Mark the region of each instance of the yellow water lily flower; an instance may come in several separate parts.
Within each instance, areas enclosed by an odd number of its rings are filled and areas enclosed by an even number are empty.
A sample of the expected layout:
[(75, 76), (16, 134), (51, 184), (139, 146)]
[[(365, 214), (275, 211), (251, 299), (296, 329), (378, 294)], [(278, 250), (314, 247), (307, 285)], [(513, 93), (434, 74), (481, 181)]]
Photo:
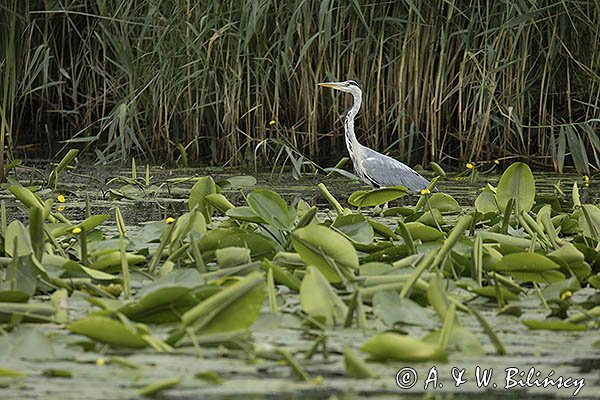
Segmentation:
[(64, 195), (61, 194), (57, 196), (57, 199), (59, 203), (65, 203), (65, 199)]
[(105, 364), (105, 359), (101, 357), (96, 360), (96, 365), (99, 366), (104, 366)]
[(82, 231), (83, 230), (79, 227), (76, 227), (70, 232), (75, 235), (77, 234), (80, 234)]
[(467, 163), (466, 164), (466, 168), (471, 170), (474, 169), (474, 164), (470, 162), (469, 162)]
[(421, 195), (427, 195), (431, 193), (429, 189), (427, 188), (425, 188), (421, 190)]
[(269, 123), (270, 126), (272, 126), (276, 124), (276, 121), (275, 120), (271, 120)]
[(500, 161), (496, 159), (495, 161), (494, 159), (494, 164), (499, 165), (500, 163)]
[(168, 224), (172, 224), (175, 220), (175, 218), (171, 217), (167, 217), (169, 218), (166, 218), (165, 222)]

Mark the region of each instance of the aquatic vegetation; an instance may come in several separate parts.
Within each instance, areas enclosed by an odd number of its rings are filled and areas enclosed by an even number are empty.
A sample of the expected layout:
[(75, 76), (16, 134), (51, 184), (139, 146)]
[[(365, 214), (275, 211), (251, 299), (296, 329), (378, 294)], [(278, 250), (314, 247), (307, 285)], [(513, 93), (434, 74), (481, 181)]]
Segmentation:
[[(106, 1), (34, 2), (11, 0), (0, 4), (0, 159), (7, 144), (10, 158), (21, 153), (18, 146), (27, 142), (26, 152), (52, 157), (63, 147), (76, 146), (102, 164), (127, 161), (132, 154), (139, 159), (237, 165), (252, 165), (256, 158), (265, 166), (275, 158), (288, 159), (296, 168), (313, 168), (303, 156), (320, 163), (337, 157), (343, 145), (339, 118), (346, 106), (337, 96), (317, 92), (317, 81), (355, 79), (365, 88), (365, 111), (357, 122), (357, 132), (366, 145), (385, 153), (400, 154), (407, 165), (443, 160), (456, 166), (519, 156), (563, 171), (568, 165), (589, 176), (591, 166), (600, 167), (598, 62), (600, 53), (599, 4), (593, 1), (552, 3), (468, 1), (437, 2), (417, 1), (394, 3), (371, 2), (344, 4), (290, 0), (274, 3), (256, 1), (232, 2), (153, 0), (135, 1), (113, 10)], [(264, 159), (253, 152), (259, 142), (270, 149)], [(270, 146), (282, 142), (289, 148)]]
[[(514, 163), (504, 172), (496, 188), (487, 183), (471, 207), (463, 207), (447, 193), (426, 191), (414, 198), (414, 206), (394, 206), (394, 201), (407, 195), (405, 188), (399, 187), (354, 192), (347, 200), (339, 200), (321, 183), (318, 188), (332, 208), (314, 207), (298, 197), (291, 203), (272, 189), (254, 187), (254, 177), (233, 177), (217, 182), (210, 176), (188, 179), (173, 179), (166, 186), (186, 194), (187, 209), (178, 214), (131, 229), (117, 204), (112, 215), (91, 213), (80, 221), (71, 221), (52, 206), (56, 193), (12, 183), (6, 189), (30, 213), (28, 222), (3, 216), (0, 264), (4, 272), (0, 288), (0, 319), (4, 328), (0, 343), (10, 343), (12, 357), (22, 357), (19, 339), (27, 338), (46, 359), (54, 359), (57, 339), (82, 356), (93, 355), (95, 364), (106, 368), (106, 363), (136, 366), (135, 353), (177, 356), (189, 350), (201, 358), (206, 349), (216, 348), (239, 360), (273, 360), (288, 366), (293, 377), (314, 384), (331, 378), (315, 372), (312, 357), (329, 357), (331, 342), (352, 331), (354, 336), (338, 349), (338, 374), (378, 380), (377, 365), (382, 362), (443, 363), (457, 355), (479, 357), (493, 352), (498, 356), (510, 354), (512, 345), (502, 341), (502, 332), (487, 320), (492, 309), (512, 324), (535, 330), (598, 332), (600, 313), (598, 294), (600, 287), (600, 208), (583, 202), (575, 184), (570, 198), (537, 195), (534, 178), (527, 164)], [(254, 336), (268, 323), (302, 332), (312, 339), (295, 347), (281, 346), (275, 336), (259, 343)], [(131, 382), (131, 388), (145, 395), (176, 388), (187, 380), (173, 375), (158, 381)], [(148, 175), (139, 183), (134, 167), (131, 177), (112, 179), (110, 183), (148, 187), (154, 184)], [(546, 314), (519, 320), (524, 303), (538, 302)], [(205, 369), (194, 379), (221, 384), (228, 379)], [(231, 202), (225, 188), (244, 187), (243, 197)], [(51, 367), (43, 375), (67, 377), (72, 371)], [(2, 373), (17, 380), (29, 373), (15, 368)], [(56, 189), (60, 173), (58, 166), (48, 183)], [(118, 202), (134, 202), (143, 192)], [(219, 353), (211, 353), (211, 359), (222, 360)]]

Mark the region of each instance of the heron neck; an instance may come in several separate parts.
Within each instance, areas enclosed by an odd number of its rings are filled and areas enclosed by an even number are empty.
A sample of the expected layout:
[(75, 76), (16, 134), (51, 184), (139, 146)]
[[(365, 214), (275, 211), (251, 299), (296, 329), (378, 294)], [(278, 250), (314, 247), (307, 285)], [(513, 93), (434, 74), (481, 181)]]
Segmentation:
[(360, 108), (362, 100), (361, 93), (353, 93), (354, 101), (352, 108), (348, 112), (345, 119), (345, 134), (346, 142), (348, 150), (351, 155), (353, 154), (352, 149), (355, 148), (355, 151), (358, 151), (359, 144), (354, 131), (354, 120)]

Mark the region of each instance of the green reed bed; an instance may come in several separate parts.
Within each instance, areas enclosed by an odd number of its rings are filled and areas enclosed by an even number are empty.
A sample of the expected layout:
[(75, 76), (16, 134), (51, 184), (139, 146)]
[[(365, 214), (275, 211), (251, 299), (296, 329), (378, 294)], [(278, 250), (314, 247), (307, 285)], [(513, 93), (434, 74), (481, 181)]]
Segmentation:
[[(600, 5), (594, 1), (526, 2), (416, 1), (363, 3), (313, 2), (304, 0), (228, 2), (188, 1), (103, 1), (29, 2), (13, 0), (0, 4), (1, 143), (8, 144), (9, 154), (55, 155), (67, 141), (86, 150), (100, 162), (123, 161), (133, 153), (154, 161), (245, 164), (256, 158), (265, 164), (284, 145), (316, 161), (330, 161), (344, 150), (339, 117), (345, 108), (343, 100), (317, 90), (317, 81), (356, 78), (365, 89), (364, 110), (357, 124), (359, 135), (370, 147), (400, 155), (411, 164), (438, 160), (447, 164), (521, 156), (558, 169), (574, 164), (579, 172), (589, 174), (589, 166), (598, 167), (600, 16)], [(268, 138), (274, 142), (255, 153), (255, 146)]]

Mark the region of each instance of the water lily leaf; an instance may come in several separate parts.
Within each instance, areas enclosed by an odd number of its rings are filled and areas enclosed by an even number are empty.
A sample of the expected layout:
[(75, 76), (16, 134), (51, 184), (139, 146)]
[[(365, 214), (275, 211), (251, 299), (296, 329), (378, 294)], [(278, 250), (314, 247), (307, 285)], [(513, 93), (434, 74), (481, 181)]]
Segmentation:
[[(121, 267), (121, 255), (119, 251), (113, 251), (98, 258), (98, 259), (91, 263), (90, 268), (98, 270), (108, 270), (117, 267)], [(126, 258), (128, 265), (132, 265), (139, 264), (146, 261), (146, 257), (145, 256), (127, 252), (126, 254)]]
[(529, 212), (533, 206), (535, 198), (535, 181), (532, 173), (528, 165), (521, 162), (517, 162), (510, 165), (500, 179), (498, 184), (496, 196), (497, 203), (501, 210), (505, 210), (510, 199), (514, 199), (514, 206), (517, 214), (524, 212)]
[(21, 185), (12, 185), (7, 188), (13, 195), (17, 199), (23, 203), (26, 207), (31, 208), (33, 207), (44, 208), (44, 204), (38, 195), (29, 189)]
[(204, 300), (182, 315), (182, 327), (174, 332), (167, 341), (171, 343), (177, 343), (183, 336), (186, 329), (190, 328), (195, 332), (204, 334), (233, 331), (247, 328), (253, 324), (259, 316), (266, 295), (266, 286), (262, 274), (258, 272), (252, 272), (246, 276), (238, 279), (233, 283)]
[(529, 328), (535, 330), (543, 330), (566, 331), (578, 331), (585, 330), (588, 328), (586, 326), (558, 319), (552, 319), (538, 320), (529, 319), (521, 321)]
[(140, 298), (121, 307), (117, 310), (132, 320), (147, 323), (161, 323), (176, 322), (180, 320), (180, 315), (198, 303), (197, 299), (190, 295), (191, 288), (180, 286), (164, 286), (160, 287), (156, 287), (152, 290), (145, 293)]
[(488, 298), (497, 299), (497, 290), (499, 290), (504, 300), (515, 301), (519, 300), (519, 296), (506, 288), (500, 285), (497, 289), (495, 286), (486, 286), (484, 287), (471, 288), (470, 291), (480, 296)]
[(281, 247), (272, 240), (259, 234), (250, 232), (242, 233), (229, 235), (222, 238), (218, 243), (218, 248), (237, 247), (244, 247), (250, 249), (251, 253), (251, 258), (260, 260), (264, 258), (268, 259), (272, 259), (279, 249)]
[(67, 232), (77, 227), (80, 228), (86, 232), (89, 232), (106, 221), (110, 216), (107, 214), (96, 214), (98, 215), (93, 215), (89, 217), (82, 221), (78, 224), (67, 228)]
[(562, 294), (566, 291), (574, 292), (581, 289), (580, 282), (576, 276), (571, 276), (570, 278), (551, 284), (542, 289), (542, 293), (545, 299), (548, 300), (556, 299), (556, 300), (560, 299)]
[(256, 189), (247, 196), (247, 202), (253, 212), (264, 220), (270, 225), (281, 230), (287, 230), (291, 229), (292, 222), (288, 206), (281, 196), (279, 194), (268, 189)]
[(579, 229), (582, 230), (584, 235), (593, 239), (600, 240), (600, 208), (594, 205), (587, 204), (583, 204), (580, 211), (578, 221), (579, 225)]
[(256, 178), (253, 176), (243, 175), (239, 175), (241, 176), (236, 176), (230, 177), (217, 183), (222, 189), (235, 189), (251, 187), (256, 185)]
[(433, 209), (437, 209), (441, 212), (457, 212), (461, 211), (461, 208), (457, 201), (453, 197), (448, 194), (444, 193), (434, 193), (428, 198), (429, 203)]
[(215, 252), (216, 259), (219, 266), (223, 268), (227, 268), (236, 266), (246, 264), (251, 262), (251, 250), (247, 248), (243, 247), (227, 247), (225, 248), (217, 249)]
[(153, 396), (161, 392), (169, 389), (177, 385), (181, 382), (181, 378), (177, 377), (171, 377), (173, 378), (168, 378), (160, 380), (157, 382), (152, 383), (145, 386), (138, 391), (139, 396)]
[(494, 213), (498, 211), (498, 207), (496, 201), (496, 193), (495, 188), (491, 187), (488, 183), (482, 190), (478, 196), (475, 201), (475, 207), (478, 212), (484, 214), (490, 213)]
[(22, 291), (16, 290), (2, 290), (0, 293), (0, 302), (6, 302), (25, 303), (30, 299), (30, 295)]
[(189, 210), (193, 210), (195, 207), (204, 214), (206, 221), (210, 221), (213, 212), (213, 208), (206, 201), (205, 197), (210, 194), (217, 194), (217, 188), (214, 180), (210, 177), (201, 177), (193, 186), (190, 191), (188, 202)]
[[(5, 243), (4, 248), (6, 253), (10, 256), (24, 257), (33, 253), (33, 250), (29, 233), (23, 224), (18, 220), (14, 220), (7, 226), (5, 234)], [(16, 242), (16, 254), (14, 254), (15, 246)]]
[(343, 351), (344, 360), (346, 375), (355, 378), (373, 378), (377, 376), (370, 368), (365, 361), (361, 359), (357, 353), (351, 348), (347, 346), (344, 346)]
[(102, 343), (109, 344), (113, 346), (137, 348), (145, 348), (147, 344), (138, 332), (132, 326), (127, 326), (120, 321), (108, 317), (96, 315), (89, 315), (81, 319), (71, 323), (67, 327), (71, 332), (83, 335)]
[(572, 271), (577, 277), (581, 281), (586, 278), (591, 274), (592, 270), (589, 264), (585, 261), (585, 257), (583, 253), (575, 247), (575, 245), (567, 241), (564, 245), (548, 254), (548, 257), (561, 265), (561, 271), (568, 274)]
[(588, 278), (587, 280), (590, 285), (596, 289), (600, 289), (600, 273), (598, 273), (594, 275), (589, 277)]
[(54, 347), (50, 339), (36, 328), (25, 326), (20, 326), (13, 332), (0, 336), (0, 356), (7, 357), (11, 357), (40, 360), (45, 359), (52, 359), (56, 357)]
[(368, 244), (372, 242), (374, 238), (374, 229), (362, 214), (349, 214), (347, 215), (339, 215), (335, 220), (332, 226), (346, 235), (355, 242), (359, 243)]
[(119, 279), (115, 276), (102, 271), (91, 268), (86, 267), (72, 260), (66, 260), (62, 267), (66, 273), (65, 276), (69, 277), (88, 276), (94, 279), (104, 281), (111, 281)]
[[(466, 355), (473, 356), (481, 356), (485, 355), (485, 351), (482, 346), (477, 336), (469, 329), (455, 324), (451, 328), (448, 341), (448, 348), (457, 350)], [(427, 336), (422, 340), (433, 345), (437, 345), (440, 341), (441, 331), (437, 330), (427, 335)]]
[(441, 239), (445, 237), (445, 233), (441, 232), (437, 229), (419, 222), (406, 222), (405, 225), (414, 240), (420, 240), (424, 242), (435, 241)]
[(272, 269), (275, 282), (282, 284), (288, 287), (293, 290), (298, 291), (300, 290), (301, 281), (294, 275), (276, 263), (264, 259), (261, 263), (261, 268), (265, 271)]
[(559, 281), (565, 279), (564, 275), (557, 270), (561, 267), (549, 258), (541, 254), (525, 252), (518, 252), (505, 255), (502, 258), (494, 267), (495, 270), (509, 275), (522, 281), (544, 283), (550, 283)]
[(204, 215), (199, 210), (195, 210), (183, 214), (176, 220), (174, 230), (171, 236), (170, 247), (170, 251), (173, 252), (179, 247), (178, 244), (182, 242), (187, 238), (192, 240), (203, 236), (207, 231), (206, 221)]
[(267, 222), (262, 218), (254, 213), (250, 207), (244, 206), (240, 206), (227, 210), (226, 215), (231, 218), (242, 221), (255, 223), (266, 224)]
[(446, 223), (439, 209), (432, 209), (431, 211), (427, 211), (422, 213), (416, 221), (424, 224), (429, 226), (436, 227), (439, 225), (445, 225)]
[(10, 369), (4, 368), (0, 368), (0, 377), (8, 377), (17, 378), (26, 377), (27, 375), (18, 371)]
[(312, 266), (308, 266), (300, 288), (300, 300), (303, 310), (311, 317), (322, 322), (328, 326), (333, 326), (343, 322), (348, 310), (346, 305), (338, 296), (320, 270)]
[(437, 346), (425, 342), (408, 336), (389, 332), (376, 335), (361, 346), (360, 350), (369, 353), (374, 360), (381, 361), (386, 361), (390, 360), (408, 362), (417, 362), (434, 361), (447, 362), (448, 356), (446, 352)]
[(388, 227), (388, 226), (376, 221), (375, 221), (371, 219), (367, 219), (368, 223), (373, 227), (374, 233), (378, 235), (387, 239), (395, 240), (399, 240), (399, 236)]
[(405, 196), (408, 194), (408, 189), (402, 186), (394, 186), (390, 187), (375, 189), (368, 191), (355, 191), (348, 199), (349, 204), (358, 207), (363, 207), (378, 206)]
[(373, 313), (384, 321), (385, 324), (392, 327), (398, 323), (410, 325), (424, 326), (429, 327), (434, 325), (434, 313), (429, 309), (421, 306), (409, 298), (401, 298), (396, 291), (387, 290), (375, 293), (372, 299), (373, 305)]
[(164, 220), (160, 221), (156, 221), (150, 222), (144, 225), (137, 231), (131, 236), (132, 240), (144, 243), (159, 242), (162, 235), (168, 225)]
[(225, 196), (220, 193), (213, 193), (205, 195), (205, 199), (206, 203), (211, 206), (223, 213), (225, 213), (229, 210), (235, 207)]
[(296, 230), (291, 234), (293, 247), (307, 265), (313, 265), (317, 267), (329, 282), (336, 283), (341, 281), (340, 269), (357, 270), (359, 266), (358, 258), (355, 250), (351, 243), (339, 233), (320, 225), (310, 225)]
[(375, 276), (382, 275), (394, 269), (394, 268), (391, 264), (380, 262), (366, 262), (368, 263), (361, 264), (359, 268), (361, 276), (367, 276), (371, 275)]

